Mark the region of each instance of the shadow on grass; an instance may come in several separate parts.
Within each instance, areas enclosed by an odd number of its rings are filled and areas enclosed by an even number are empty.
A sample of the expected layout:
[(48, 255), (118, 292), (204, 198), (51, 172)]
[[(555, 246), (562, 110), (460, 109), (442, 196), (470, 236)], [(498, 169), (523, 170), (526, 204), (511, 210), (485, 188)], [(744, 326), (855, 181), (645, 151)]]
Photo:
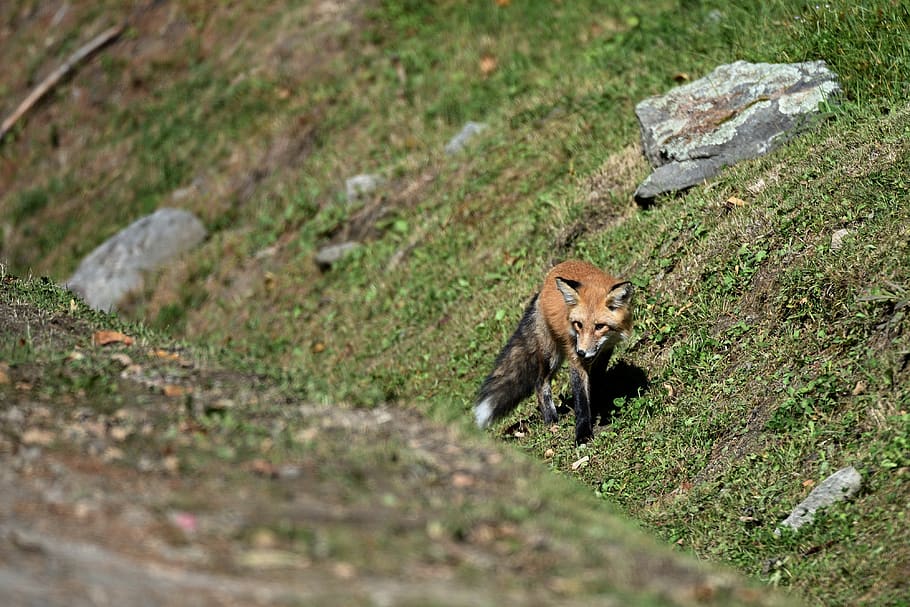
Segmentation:
[(641, 395), (648, 391), (650, 385), (647, 375), (643, 369), (624, 361), (618, 361), (601, 375), (592, 377), (591, 394), (591, 407), (592, 419), (600, 419), (599, 425), (606, 425), (612, 422), (613, 417), (619, 410), (615, 403), (616, 399), (622, 398), (627, 400)]
[[(601, 374), (592, 374), (591, 381), (591, 396), (590, 403), (592, 419), (601, 421), (597, 424), (602, 426), (611, 423), (614, 415), (618, 413), (620, 409), (615, 402), (617, 398), (631, 399), (646, 393), (650, 386), (647, 375), (643, 369), (624, 361), (618, 361)], [(575, 399), (571, 393), (560, 393), (557, 411), (561, 418), (565, 415), (574, 415), (573, 404)]]

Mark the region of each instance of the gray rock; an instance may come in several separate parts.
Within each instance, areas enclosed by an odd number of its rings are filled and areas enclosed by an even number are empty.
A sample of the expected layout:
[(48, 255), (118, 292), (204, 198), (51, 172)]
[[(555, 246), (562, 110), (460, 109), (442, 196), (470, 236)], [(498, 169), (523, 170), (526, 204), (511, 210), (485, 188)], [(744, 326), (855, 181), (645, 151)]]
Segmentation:
[(484, 123), (469, 121), (464, 126), (459, 133), (448, 142), (445, 147), (445, 152), (450, 155), (456, 154), (462, 150), (472, 138), (484, 131), (489, 126)]
[(707, 76), (662, 95), (643, 100), (636, 107), (645, 155), (655, 170), (640, 186), (635, 195), (640, 202), (646, 202), (659, 194), (682, 190), (711, 178), (725, 166), (766, 153), (799, 131), (818, 110), (819, 104), (841, 91), (835, 76), (821, 61), (790, 64), (755, 64), (740, 61), (720, 66)]
[(839, 470), (827, 478), (802, 501), (779, 526), (773, 533), (780, 536), (783, 527), (788, 527), (794, 530), (798, 530), (803, 526), (812, 522), (815, 514), (818, 510), (853, 496), (858, 492), (862, 485), (862, 477), (854, 467), (850, 466)]
[(346, 195), (348, 203), (352, 203), (361, 199), (375, 191), (384, 181), (381, 176), (373, 174), (359, 174), (347, 179), (345, 183)]
[(841, 228), (833, 232), (831, 238), (831, 242), (830, 246), (832, 251), (836, 251), (842, 248), (844, 239), (851, 234), (849, 230), (845, 228)]
[(315, 261), (321, 270), (327, 270), (334, 264), (345, 256), (351, 251), (361, 246), (359, 242), (351, 242), (349, 241), (324, 247), (318, 251), (315, 257)]
[(159, 268), (175, 257), (197, 246), (207, 236), (202, 222), (191, 213), (181, 209), (163, 208), (150, 215), (136, 221), (100, 245), (82, 261), (75, 272), (66, 282), (66, 287), (79, 295), (94, 309), (105, 311), (113, 311), (128, 293), (143, 288), (143, 272)]

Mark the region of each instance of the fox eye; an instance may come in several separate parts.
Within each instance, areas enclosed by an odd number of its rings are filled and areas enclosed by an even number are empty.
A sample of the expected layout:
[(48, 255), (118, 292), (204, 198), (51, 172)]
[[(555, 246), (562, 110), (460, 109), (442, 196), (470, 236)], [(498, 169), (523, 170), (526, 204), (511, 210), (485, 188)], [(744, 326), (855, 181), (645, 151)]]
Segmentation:
[(595, 331), (599, 332), (604, 330), (607, 326), (605, 323), (597, 323), (594, 325)]
[(572, 325), (574, 329), (578, 332), (582, 331), (583, 327), (583, 324), (579, 321), (572, 321)]

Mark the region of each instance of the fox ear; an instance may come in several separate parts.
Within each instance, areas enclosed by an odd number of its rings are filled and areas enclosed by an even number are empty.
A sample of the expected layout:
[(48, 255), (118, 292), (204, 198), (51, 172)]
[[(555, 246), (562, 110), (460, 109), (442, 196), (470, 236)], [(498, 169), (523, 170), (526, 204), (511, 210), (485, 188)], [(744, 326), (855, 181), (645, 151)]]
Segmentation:
[(612, 302), (608, 305), (612, 309), (617, 309), (626, 308), (630, 305), (634, 292), (634, 287), (630, 282), (626, 281), (618, 284), (613, 287), (608, 294), (608, 299), (612, 296)]
[(579, 295), (577, 291), (580, 287), (581, 283), (573, 280), (565, 279), (560, 277), (556, 277), (555, 280), (557, 288), (563, 296), (565, 301), (568, 306), (576, 306), (579, 301)]

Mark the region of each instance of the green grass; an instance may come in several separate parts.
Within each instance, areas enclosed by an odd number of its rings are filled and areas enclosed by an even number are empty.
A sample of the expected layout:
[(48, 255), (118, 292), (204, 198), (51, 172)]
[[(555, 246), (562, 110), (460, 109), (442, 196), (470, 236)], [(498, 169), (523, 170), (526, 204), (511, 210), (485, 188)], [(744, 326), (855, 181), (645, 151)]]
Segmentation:
[[(306, 62), (313, 49), (301, 41), (296, 61), (271, 61), (275, 31), (315, 37), (305, 5), (260, 13), (243, 5), (243, 40), (230, 53), (189, 45), (143, 73), (148, 91), (92, 135), (88, 176), (73, 167), (52, 178), (40, 170), (45, 149), (37, 142), (24, 156), (37, 177), (0, 195), (0, 208), (17, 219), (3, 246), (17, 272), (33, 267), (61, 278), (96, 244), (130, 219), (168, 202), (169, 193), (201, 176), (209, 189), (185, 203), (203, 216), (215, 234), (200, 252), (160, 278), (158, 290), (136, 308), (163, 325), (238, 353), (256, 369), (286, 378), (316, 401), (372, 405), (391, 400), (467, 426), (474, 392), (551, 262), (579, 256), (629, 278), (638, 286), (637, 332), (618, 357), (648, 375), (649, 390), (625, 397), (590, 449), (590, 464), (572, 473), (571, 418), (551, 435), (533, 414), (518, 446), (624, 508), (663, 538), (823, 604), (901, 604), (910, 545), (898, 505), (907, 499), (908, 338), (910, 121), (905, 100), (910, 89), (910, 8), (899, 2), (720, 2), (692, 0), (629, 5), (619, 2), (377, 2), (328, 28), (333, 45), (324, 62)], [(639, 210), (630, 195), (647, 170), (638, 156), (634, 103), (737, 59), (772, 62), (823, 60), (839, 75), (844, 95), (812, 132), (771, 155), (727, 170), (708, 186)], [(343, 179), (358, 172), (381, 172), (388, 178), (383, 215), (360, 233), (364, 246), (323, 275), (311, 263), (316, 248), (343, 235), (365, 210), (343, 205)], [(856, 501), (838, 506), (797, 538), (776, 539), (770, 532), (815, 482), (847, 463), (860, 468), (868, 482)], [(449, 159), (441, 147), (469, 119), (492, 125), (464, 154)], [(224, 10), (205, 18), (185, 6), (191, 24), (226, 37), (238, 23)], [(268, 160), (283, 136), (304, 142), (292, 161)], [(111, 60), (104, 76), (117, 83), (137, 68)], [(123, 168), (112, 176), (97, 166), (129, 149)], [(831, 248), (831, 234), (844, 227), (851, 232), (837, 251)], [(485, 75), (480, 66), (484, 57), (495, 57), (496, 69)], [(7, 144), (0, 151), (6, 162), (22, 150)], [(743, 208), (726, 208), (730, 195), (747, 201)], [(43, 244), (33, 251), (20, 245), (34, 238)], [(530, 402), (515, 417), (528, 418)]]

